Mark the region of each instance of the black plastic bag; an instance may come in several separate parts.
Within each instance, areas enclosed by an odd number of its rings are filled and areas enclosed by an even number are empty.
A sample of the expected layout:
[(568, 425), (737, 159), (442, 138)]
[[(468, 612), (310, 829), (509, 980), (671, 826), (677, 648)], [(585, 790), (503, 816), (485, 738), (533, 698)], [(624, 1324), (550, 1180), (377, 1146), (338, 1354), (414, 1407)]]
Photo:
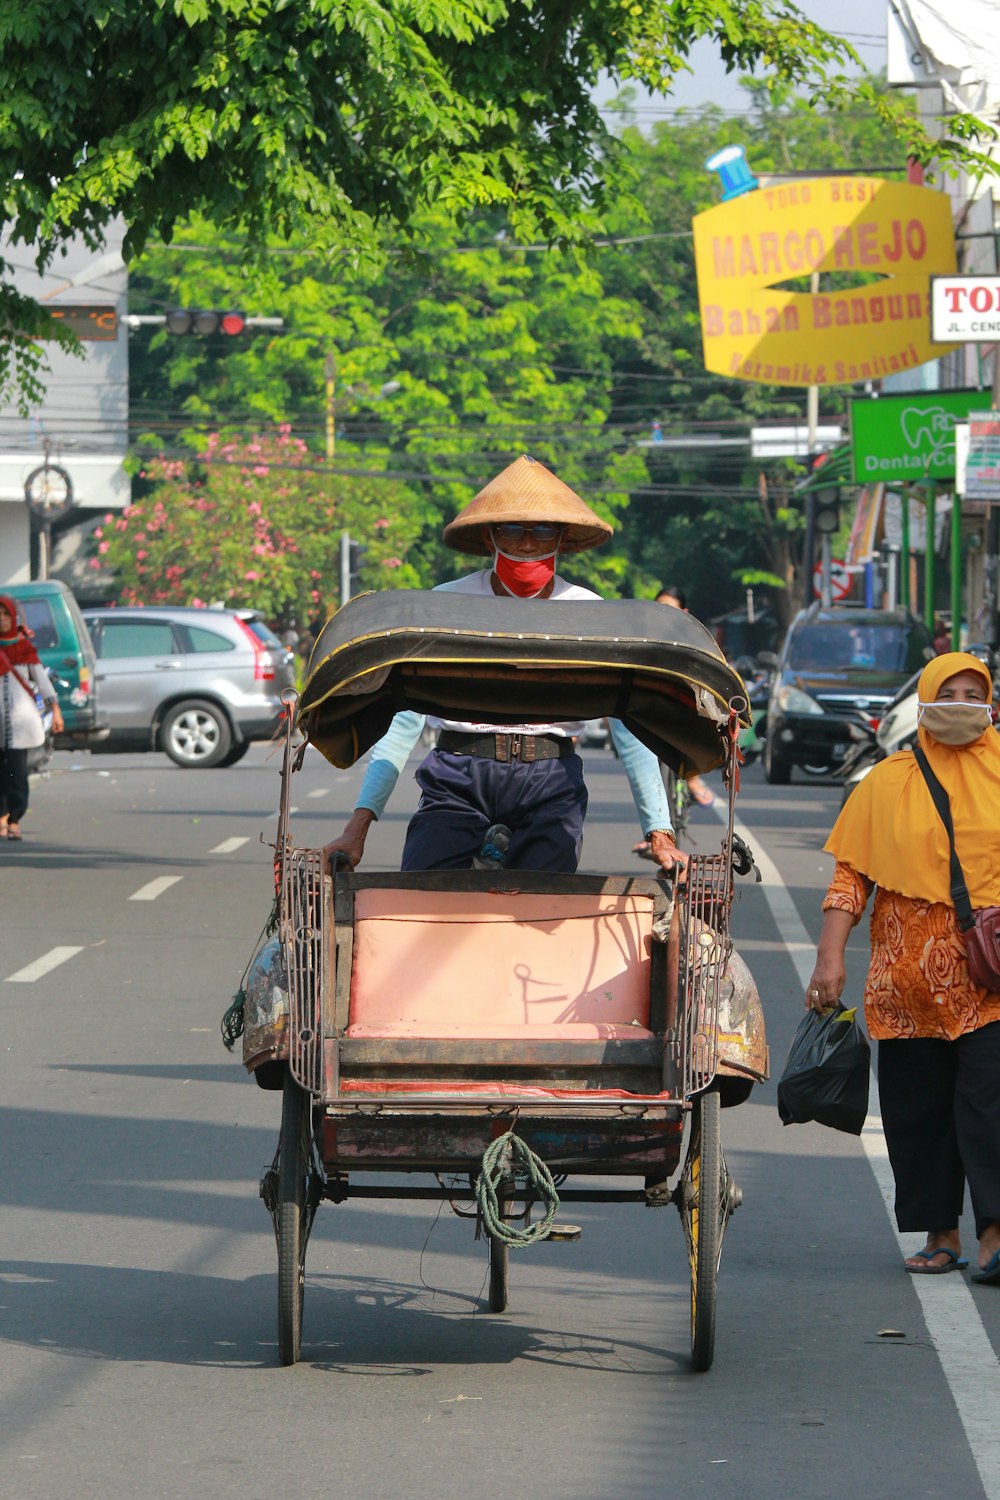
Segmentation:
[(808, 1011), (797, 1029), (778, 1086), (778, 1110), (783, 1124), (814, 1122), (860, 1136), (868, 1110), (870, 1051), (868, 1039), (857, 1023), (855, 1010), (839, 1006), (824, 1015)]

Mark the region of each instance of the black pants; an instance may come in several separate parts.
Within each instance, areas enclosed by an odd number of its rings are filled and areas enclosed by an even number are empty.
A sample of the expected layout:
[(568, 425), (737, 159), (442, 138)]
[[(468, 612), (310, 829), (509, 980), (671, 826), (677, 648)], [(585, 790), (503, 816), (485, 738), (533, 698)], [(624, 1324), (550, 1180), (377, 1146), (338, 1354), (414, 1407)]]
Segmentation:
[(8, 816), (11, 822), (19, 823), (27, 809), (29, 797), (28, 762), (28, 751), (24, 749), (4, 749), (0, 748), (0, 816)]
[(968, 1180), (978, 1238), (991, 1221), (1000, 1221), (1000, 1022), (995, 1022), (951, 1041), (922, 1038), (879, 1041), (878, 1078), (883, 1125), (896, 1186), (895, 1215), (901, 1232), (956, 1229), (963, 1208), (964, 1184)]

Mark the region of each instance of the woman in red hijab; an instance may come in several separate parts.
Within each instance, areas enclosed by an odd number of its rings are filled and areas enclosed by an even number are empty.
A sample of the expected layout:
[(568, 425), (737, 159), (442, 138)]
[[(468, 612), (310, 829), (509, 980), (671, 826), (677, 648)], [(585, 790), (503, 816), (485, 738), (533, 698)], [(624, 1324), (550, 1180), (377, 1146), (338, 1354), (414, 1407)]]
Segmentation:
[(29, 803), (28, 752), (44, 743), (44, 728), (35, 693), (53, 708), (53, 730), (58, 733), (64, 725), (54, 689), (32, 643), (31, 633), (18, 622), (17, 604), (12, 597), (0, 594), (0, 839), (19, 842), (22, 836), (20, 824)]

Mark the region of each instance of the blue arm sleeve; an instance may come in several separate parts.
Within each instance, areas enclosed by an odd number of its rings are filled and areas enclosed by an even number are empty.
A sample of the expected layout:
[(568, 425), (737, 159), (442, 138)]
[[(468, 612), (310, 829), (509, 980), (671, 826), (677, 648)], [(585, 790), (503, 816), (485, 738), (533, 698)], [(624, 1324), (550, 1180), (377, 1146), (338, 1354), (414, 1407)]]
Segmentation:
[(395, 715), (388, 731), (372, 748), (356, 806), (370, 810), (379, 818), (412, 751), (424, 727), (425, 715), (412, 711), (405, 711)]
[(651, 830), (672, 831), (673, 827), (666, 790), (657, 757), (618, 720), (610, 718), (608, 722), (610, 731), (623, 768), (628, 778), (643, 834), (647, 836)]

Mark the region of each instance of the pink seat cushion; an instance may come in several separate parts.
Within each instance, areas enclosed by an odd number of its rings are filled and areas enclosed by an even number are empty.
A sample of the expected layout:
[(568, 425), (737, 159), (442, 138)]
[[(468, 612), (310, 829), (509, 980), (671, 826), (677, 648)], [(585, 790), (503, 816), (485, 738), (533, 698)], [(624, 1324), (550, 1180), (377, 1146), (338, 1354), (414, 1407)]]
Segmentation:
[(652, 898), (643, 896), (502, 894), (373, 889), (356, 893), (349, 1037), (632, 1039), (648, 1036)]

